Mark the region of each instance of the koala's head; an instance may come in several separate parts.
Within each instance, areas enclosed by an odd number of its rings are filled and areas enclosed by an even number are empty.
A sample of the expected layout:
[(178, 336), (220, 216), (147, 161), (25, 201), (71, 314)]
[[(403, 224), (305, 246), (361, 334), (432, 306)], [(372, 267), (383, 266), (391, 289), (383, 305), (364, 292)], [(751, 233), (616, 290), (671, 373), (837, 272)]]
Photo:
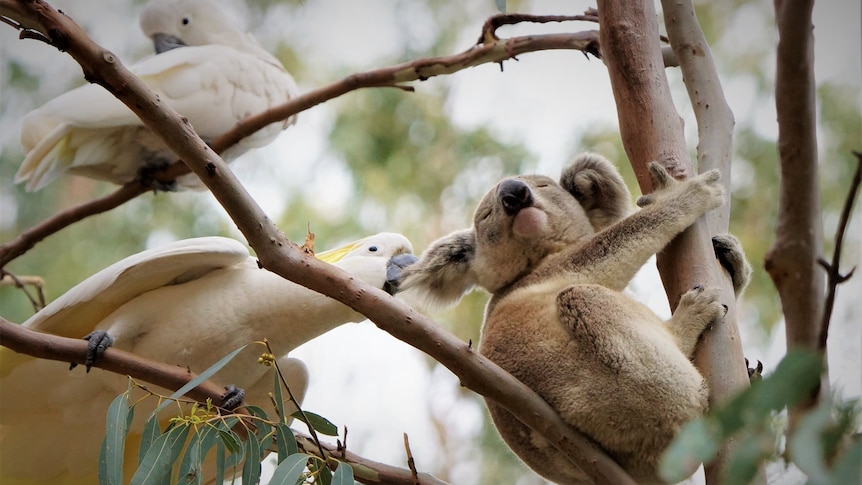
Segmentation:
[(455, 232), (436, 241), (424, 252), (417, 263), (406, 268), (402, 276), (401, 287), (414, 294), (421, 294), (429, 304), (452, 304), (474, 286), (479, 286), (492, 293), (502, 290), (529, 273), (548, 257), (576, 244), (624, 217), (630, 212), (630, 194), (613, 164), (598, 155), (588, 153), (580, 156), (562, 172), (559, 182), (542, 175), (524, 175), (505, 178), (487, 192), (475, 210), (472, 228)]

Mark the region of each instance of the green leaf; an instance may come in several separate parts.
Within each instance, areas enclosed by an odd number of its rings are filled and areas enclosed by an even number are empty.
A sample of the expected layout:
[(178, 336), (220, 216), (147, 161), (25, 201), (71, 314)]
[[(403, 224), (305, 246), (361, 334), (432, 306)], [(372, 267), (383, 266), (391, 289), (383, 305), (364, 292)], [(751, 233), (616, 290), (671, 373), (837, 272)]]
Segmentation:
[(238, 436), (233, 431), (227, 430), (227, 431), (219, 429), (218, 432), (222, 442), (230, 453), (237, 453), (241, 451), (242, 447), (242, 442)]
[[(325, 418), (315, 413), (307, 411), (296, 411), (291, 416), (312, 427), (315, 431), (328, 436), (338, 436), (338, 427)], [(305, 417), (309, 418), (307, 423)]]
[(507, 11), (507, 0), (495, 0), (496, 6), (499, 12), (504, 13), (508, 12)]
[(276, 468), (269, 483), (271, 485), (295, 485), (305, 470), (307, 461), (311, 456), (306, 454), (298, 453), (289, 456), (282, 461)]
[(725, 485), (731, 485), (751, 483), (761, 464), (773, 455), (775, 442), (772, 431), (767, 428), (762, 429), (756, 429), (751, 433), (745, 433), (739, 440), (739, 444), (729, 457), (721, 483)]
[(273, 399), (274, 399), (279, 419), (282, 422), (286, 422), (287, 416), (285, 413), (281, 383), (279, 372), (273, 372), (274, 378)]
[(171, 469), (183, 447), (190, 430), (190, 426), (185, 425), (171, 427), (168, 431), (157, 438), (147, 452), (142, 463), (131, 480), (131, 485), (144, 485), (169, 482)]
[(344, 462), (340, 462), (332, 478), (332, 485), (354, 485), (354, 477), (352, 467), (348, 464)]
[(828, 477), (829, 473), (824, 458), (824, 452), (821, 434), (832, 422), (831, 406), (822, 405), (807, 414), (801, 419), (797, 428), (789, 440), (788, 447), (792, 461), (803, 472), (808, 476), (810, 484), (814, 485), (828, 483)]
[[(236, 356), (240, 352), (248, 346), (247, 344), (238, 348), (227, 355), (214, 364), (183, 386), (169, 397), (169, 399), (163, 401), (152, 413), (156, 414), (177, 399), (207, 380), (220, 370)], [(214, 403), (219, 406), (222, 403)]]
[(316, 483), (319, 483), (321, 485), (331, 485), (332, 481), (332, 473), (323, 461), (316, 460), (315, 459), (309, 467), (311, 470), (317, 472), (317, 478)]
[(298, 449), (296, 443), (295, 436), (289, 426), (283, 423), (278, 423), (276, 426), (276, 441), (278, 453), (278, 463), (280, 463), (288, 456), (297, 453)]
[(160, 426), (157, 418), (155, 414), (151, 414), (147, 421), (145, 423), (138, 454), (138, 466), (142, 463), (147, 452), (153, 443), (161, 434)]
[(202, 484), (203, 474), (202, 464), (210, 449), (214, 447), (219, 440), (218, 430), (213, 426), (206, 426), (197, 431), (193, 436), (189, 447), (184, 455), (180, 466), (179, 477), (179, 483), (186, 484)]
[[(676, 482), (690, 476), (701, 462), (710, 460), (714, 457), (723, 442), (743, 428), (766, 428), (766, 423), (773, 413), (787, 406), (791, 406), (810, 394), (819, 383), (822, 366), (822, 358), (814, 353), (802, 350), (790, 350), (771, 375), (756, 383), (704, 417), (685, 425), (663, 455), (660, 467), (660, 474), (665, 480)], [(747, 465), (740, 461), (740, 467), (747, 469)], [(758, 443), (758, 449), (765, 445)]]
[(862, 466), (859, 465), (862, 463), (862, 438), (857, 436), (857, 440), (844, 454), (841, 459), (834, 468), (831, 484), (855, 484), (862, 483)]
[(226, 447), (223, 440), (219, 440), (216, 444), (216, 477), (215, 484), (222, 484), (225, 482), (226, 456)]
[(250, 405), (245, 408), (252, 415), (262, 419), (255, 422), (256, 431), (255, 432), (260, 442), (261, 448), (269, 448), (269, 443), (266, 442), (272, 439), (272, 432), (273, 428), (269, 421), (267, 414), (262, 408)]
[(666, 482), (677, 483), (692, 475), (702, 463), (711, 459), (718, 452), (720, 435), (720, 431), (715, 423), (705, 418), (700, 418), (686, 424), (680, 431), (667, 449), (663, 453), (659, 467), (659, 474)]
[(244, 459), (242, 479), (242, 484), (255, 484), (259, 481), (261, 465), (260, 464), (262, 457), (260, 444), (257, 439), (250, 435), (244, 442)]
[(106, 433), (100, 453), (99, 468), (99, 480), (101, 484), (114, 485), (123, 485), (123, 469), (125, 442), (133, 414), (133, 409), (129, 407), (128, 394), (123, 392), (113, 400), (109, 407), (106, 418)]

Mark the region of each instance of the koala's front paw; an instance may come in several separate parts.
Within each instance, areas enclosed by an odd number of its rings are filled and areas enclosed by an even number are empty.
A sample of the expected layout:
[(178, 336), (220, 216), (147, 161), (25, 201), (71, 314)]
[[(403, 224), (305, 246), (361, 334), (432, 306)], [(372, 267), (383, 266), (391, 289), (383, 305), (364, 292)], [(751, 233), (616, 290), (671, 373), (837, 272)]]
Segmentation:
[(703, 331), (716, 322), (721, 321), (729, 309), (719, 301), (720, 291), (716, 288), (707, 288), (699, 285), (683, 294), (675, 311), (669, 323), (672, 330), (677, 339), (680, 348), (689, 359), (693, 353), (696, 343)]
[[(673, 198), (677, 204), (681, 204), (684, 208), (690, 206), (694, 209), (705, 211), (713, 209), (720, 206), (724, 200), (724, 190), (719, 181), (720, 175), (717, 170), (711, 170), (686, 180), (678, 181), (672, 177), (664, 167), (657, 162), (650, 162), (648, 166), (653, 181), (654, 189), (652, 193), (641, 196), (637, 201), (638, 207), (644, 207), (653, 204), (660, 199)], [(683, 197), (677, 200), (676, 195)]]

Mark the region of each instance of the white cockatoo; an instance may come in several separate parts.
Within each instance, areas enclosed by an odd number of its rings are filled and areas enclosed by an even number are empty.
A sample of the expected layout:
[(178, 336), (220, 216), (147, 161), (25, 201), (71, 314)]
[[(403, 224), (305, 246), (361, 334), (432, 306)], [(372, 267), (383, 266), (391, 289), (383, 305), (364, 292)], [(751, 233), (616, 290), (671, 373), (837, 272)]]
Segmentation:
[[(240, 242), (220, 237), (206, 237), (179, 241), (126, 258), (89, 277), (23, 323), (27, 328), (79, 339), (95, 331), (106, 331), (114, 347), (200, 373), (240, 346), (267, 338), (294, 394), (300, 402), (306, 390), (307, 372), (303, 362), (286, 356), (290, 350), (342, 324), (362, 321), (365, 317), (342, 303), (263, 270)], [(97, 484), (97, 466), (108, 406), (129, 385), (126, 377), (96, 368), (87, 373), (81, 367), (70, 371), (68, 363), (38, 359), (0, 347), (0, 484)], [(317, 256), (376, 287), (395, 293), (391, 283), (397, 279), (401, 268), (416, 261), (410, 242), (401, 234), (379, 233)], [(274, 419), (276, 415), (267, 393), (273, 392), (274, 370), (257, 362), (265, 347), (251, 344), (213, 377), (213, 381), (245, 389), (245, 403), (259, 405)], [(126, 480), (136, 467), (138, 442), (144, 420), (156, 405), (153, 398), (138, 405), (126, 448)]]
[[(277, 59), (261, 47), (255, 39), (238, 28), (217, 4), (209, 0), (153, 0), (142, 9), (140, 24), (145, 34), (152, 39), (157, 53), (130, 67), (161, 99), (190, 121), (197, 133), (206, 141), (225, 133), (240, 120), (285, 102), (299, 93), (294, 80)], [(64, 172), (122, 184), (147, 175), (145, 169), (159, 168), (178, 159), (157, 135), (144, 126), (134, 113), (101, 86), (88, 84), (65, 93), (26, 115), (22, 123), (21, 144), (26, 156), (15, 177), (16, 183), (25, 182), (27, 191), (38, 190)], [(296, 120), (294, 116), (287, 120), (271, 124), (244, 139), (220, 155), (230, 162), (251, 148), (264, 146)], [(204, 187), (193, 173), (176, 180), (181, 187), (198, 189)]]

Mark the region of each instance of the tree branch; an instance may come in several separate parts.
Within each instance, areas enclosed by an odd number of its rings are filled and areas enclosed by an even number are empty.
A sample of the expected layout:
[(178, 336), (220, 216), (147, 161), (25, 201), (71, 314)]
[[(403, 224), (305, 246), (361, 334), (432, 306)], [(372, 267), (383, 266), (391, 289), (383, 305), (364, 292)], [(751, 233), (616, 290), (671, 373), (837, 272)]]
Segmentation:
[[(554, 446), (599, 483), (616, 484), (634, 484), (619, 466), (584, 436), (566, 425), (547, 403), (528, 387), (427, 318), (388, 294), (332, 266), (307, 255), (295, 244), (289, 241), (258, 206), (222, 160), (197, 135), (186, 120), (160, 101), (142, 82), (128, 71), (115, 57), (92, 42), (76, 24), (40, 0), (20, 0), (22, 6), (30, 10), (49, 33), (53, 42), (59, 39), (67, 52), (81, 65), (87, 78), (104, 86), (141, 118), (145, 125), (160, 137), (200, 177), (231, 217), (257, 254), (263, 267), (290, 280), (335, 299), (366, 315), (382, 329), (433, 357), (459, 376), (463, 385), (499, 403), (528, 426), (541, 434)], [(393, 72), (396, 84), (412, 76), (426, 76), (445, 72), (446, 66), (433, 63), (425, 67), (412, 66)]]
[[(788, 349), (799, 347), (817, 351), (819, 347), (824, 308), (825, 282), (818, 264), (822, 251), (822, 231), (816, 132), (816, 88), (813, 70), (814, 62), (812, 14), (813, 0), (790, 2), (776, 1), (775, 8), (779, 40), (777, 48), (775, 95), (778, 126), (778, 148), (780, 164), (780, 184), (779, 207), (776, 225), (776, 239), (766, 255), (765, 267), (777, 289), (782, 303)], [(790, 411), (790, 424), (792, 430), (803, 412), (816, 404), (816, 395)], [(824, 370), (820, 392), (828, 393), (828, 370)]]
[[(8, 321), (0, 316), (0, 344), (18, 353), (38, 358), (85, 365), (88, 341), (82, 339), (76, 339), (38, 332)], [(150, 360), (116, 348), (108, 348), (103, 355), (93, 366), (142, 381), (175, 391), (196, 377), (194, 373), (180, 367)], [(190, 398), (205, 404), (208, 398), (216, 405), (221, 403), (226, 388), (206, 380), (186, 395)]]
[(411, 469), (400, 468), (371, 460), (355, 454), (349, 451), (327, 443), (321, 443), (326, 456), (321, 456), (314, 441), (308, 436), (293, 430), (298, 445), (302, 450), (325, 460), (331, 456), (352, 466), (355, 481), (370, 485), (448, 485), (448, 483), (440, 480), (428, 473), (415, 472)]
[[(658, 160), (677, 178), (689, 177), (694, 173), (685, 143), (682, 120), (674, 108), (663, 66), (662, 54), (658, 41), (658, 27), (652, 1), (625, 2), (618, 0), (599, 1), (602, 52), (609, 72), (617, 108), (623, 143), (643, 193), (653, 191), (651, 178), (646, 167), (649, 161)], [(735, 299), (731, 281), (716, 262), (711, 242), (711, 233), (703, 217), (671, 242), (657, 257), (657, 264), (672, 309), (676, 306), (682, 293), (699, 284), (722, 289), (722, 302), (729, 307), (725, 321), (704, 334), (696, 350), (695, 363), (709, 385), (711, 406), (724, 401), (748, 383), (736, 321)], [(686, 63), (688, 90), (699, 90), (700, 86), (691, 83), (705, 81), (716, 84), (712, 71), (692, 59), (691, 46), (698, 46), (700, 56), (705, 54), (706, 45), (695, 38), (689, 38), (695, 29), (691, 24), (695, 19), (675, 11), (670, 14), (675, 25), (668, 28), (673, 48), (681, 63)], [(717, 159), (731, 148), (719, 146), (730, 141), (717, 137), (700, 146), (704, 154), (707, 145)], [(694, 97), (693, 103), (703, 103), (702, 110), (717, 97), (724, 98), (714, 85), (707, 98)], [(706, 467), (712, 477), (721, 474), (721, 459), (728, 453), (727, 447), (719, 455), (719, 461)], [(713, 129), (711, 117), (701, 115), (701, 129)], [(673, 45), (675, 40), (682, 45)]]
[[(662, 0), (663, 15), (665, 26), (671, 46), (679, 62), (685, 84), (696, 118), (698, 130), (698, 143), (697, 147), (698, 169), (700, 173), (717, 168), (725, 181), (731, 180), (731, 162), (732, 158), (734, 117), (724, 95), (709, 46), (697, 20), (692, 2), (680, 0)], [(730, 197), (721, 208), (710, 212), (707, 218), (711, 234), (725, 233), (728, 229), (730, 209)]]

